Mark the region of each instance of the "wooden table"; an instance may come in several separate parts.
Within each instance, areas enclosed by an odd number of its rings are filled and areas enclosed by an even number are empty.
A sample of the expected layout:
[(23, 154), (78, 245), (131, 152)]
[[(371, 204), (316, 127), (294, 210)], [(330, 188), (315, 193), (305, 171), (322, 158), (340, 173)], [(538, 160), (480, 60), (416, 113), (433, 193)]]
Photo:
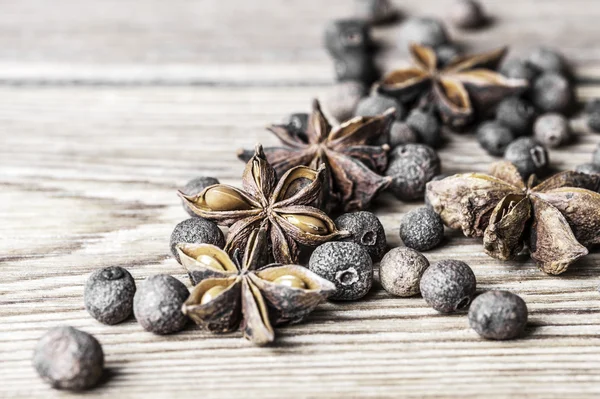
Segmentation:
[[(229, 184), (239, 184), (243, 165), (235, 158), (235, 148), (277, 143), (263, 127), (290, 112), (308, 111), (312, 97), (323, 95), (332, 83), (332, 66), (320, 43), (325, 22), (351, 14), (351, 1), (285, 0), (220, 1), (206, 0), (65, 0), (60, 2), (0, 1), (0, 397), (64, 397), (72, 394), (51, 390), (38, 378), (31, 365), (32, 350), (38, 338), (50, 327), (68, 324), (94, 334), (103, 343), (109, 375), (103, 385), (85, 395), (112, 397), (402, 397), (598, 397), (600, 393), (600, 295), (597, 291), (600, 257), (597, 250), (559, 277), (545, 276), (528, 260), (503, 263), (485, 256), (479, 242), (448, 231), (446, 245), (425, 254), (432, 262), (451, 257), (467, 261), (475, 271), (480, 289), (506, 289), (522, 295), (530, 310), (530, 323), (525, 338), (509, 342), (483, 341), (469, 328), (465, 314), (439, 315), (418, 298), (394, 299), (377, 285), (364, 301), (320, 306), (307, 323), (279, 329), (277, 345), (255, 349), (236, 334), (213, 336), (190, 325), (184, 332), (167, 337), (148, 334), (133, 319), (113, 327), (100, 324), (83, 310), (82, 287), (91, 270), (111, 265), (127, 267), (138, 281), (156, 273), (170, 273), (190, 285), (184, 271), (169, 254), (169, 236), (174, 226), (186, 217), (174, 190), (197, 175), (212, 175)], [(577, 64), (579, 99), (598, 96), (600, 73), (600, 7), (596, 0), (488, 0), (485, 4), (496, 23), (480, 33), (450, 32), (469, 51), (478, 51), (509, 43), (518, 55), (538, 44), (556, 45)], [(449, 135), (449, 143), (440, 152), (445, 173), (486, 169), (491, 160), (470, 135)], [(553, 166), (561, 170), (589, 161), (600, 136), (587, 133), (581, 121), (575, 120), (577, 142), (550, 153)], [(392, 246), (400, 245), (397, 226), (403, 213), (419, 204), (404, 204), (384, 195), (375, 205)], [(374, 35), (387, 45), (380, 61), (388, 67), (402, 62), (406, 54), (393, 46), (399, 27), (377, 29)], [(413, 0), (400, 4), (405, 14), (442, 16), (449, 1)]]

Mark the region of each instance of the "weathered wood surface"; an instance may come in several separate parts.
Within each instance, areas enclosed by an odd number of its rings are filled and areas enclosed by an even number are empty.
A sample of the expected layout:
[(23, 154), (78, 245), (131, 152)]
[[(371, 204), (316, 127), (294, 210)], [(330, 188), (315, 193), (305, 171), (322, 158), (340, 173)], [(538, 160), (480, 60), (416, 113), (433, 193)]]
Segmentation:
[[(503, 263), (483, 255), (480, 243), (448, 231), (446, 245), (425, 254), (431, 261), (455, 257), (473, 265), (481, 289), (504, 288), (522, 295), (530, 309), (530, 325), (525, 338), (510, 342), (485, 342), (469, 329), (464, 313), (444, 317), (426, 306), (422, 298), (394, 299), (377, 285), (364, 301), (323, 305), (305, 324), (278, 329), (278, 344), (269, 348), (253, 348), (237, 335), (212, 336), (190, 325), (183, 333), (161, 338), (146, 332), (133, 320), (111, 327), (99, 324), (84, 311), (82, 300), (83, 285), (91, 270), (110, 265), (124, 265), (138, 281), (153, 273), (170, 273), (190, 284), (167, 248), (173, 226), (185, 217), (174, 190), (196, 175), (207, 174), (237, 185), (243, 165), (235, 159), (234, 148), (276, 143), (263, 127), (290, 112), (306, 110), (312, 97), (323, 94), (330, 79), (329, 62), (319, 46), (322, 25), (329, 19), (347, 13), (345, 1), (319, 2), (265, 0), (249, 2), (185, 1), (63, 2), (59, 5), (28, 0), (0, 2), (0, 172), (0, 397), (63, 397), (71, 394), (51, 390), (38, 379), (29, 361), (37, 338), (51, 326), (69, 324), (94, 334), (103, 343), (110, 374), (104, 384), (86, 396), (139, 397), (401, 397), (598, 397), (600, 393), (600, 298), (598, 293), (600, 254), (596, 251), (560, 277), (545, 276), (528, 260)], [(577, 60), (580, 74), (587, 79), (579, 88), (579, 98), (599, 97), (600, 46), (596, 43), (598, 7), (596, 1), (519, 1), (485, 2), (498, 21), (488, 32), (458, 35), (461, 41), (476, 50), (510, 41), (521, 52), (539, 42), (556, 43)], [(446, 173), (486, 169), (490, 161), (470, 135), (448, 135), (448, 143), (440, 153)], [(600, 136), (588, 133), (576, 119), (577, 142), (550, 153), (553, 166), (562, 170), (589, 161)], [(385, 195), (375, 204), (392, 246), (401, 245), (396, 229), (402, 214), (418, 204), (402, 204)], [(442, 14), (438, 1), (422, 0), (401, 5), (407, 13)], [(391, 43), (395, 27), (377, 34)]]

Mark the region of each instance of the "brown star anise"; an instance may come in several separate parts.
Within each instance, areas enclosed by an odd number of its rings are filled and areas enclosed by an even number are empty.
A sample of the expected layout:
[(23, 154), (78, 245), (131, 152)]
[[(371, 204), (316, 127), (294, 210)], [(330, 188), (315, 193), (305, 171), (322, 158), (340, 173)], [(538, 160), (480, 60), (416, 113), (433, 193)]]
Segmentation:
[(454, 175), (439, 181), (433, 181), (427, 184), (427, 197), (446, 225), (455, 229), (461, 228), (466, 236), (483, 236), (484, 251), (496, 259), (506, 260), (514, 258), (522, 249), (527, 243), (532, 256), (542, 271), (551, 274), (559, 274), (567, 270), (569, 265), (589, 252), (587, 248), (600, 243), (600, 195), (597, 191), (600, 187), (600, 175), (592, 175), (569, 171), (559, 173), (536, 185), (534, 176), (525, 184), (516, 168), (510, 162), (498, 162), (492, 165), (490, 174), (472, 173)]
[(298, 244), (314, 247), (328, 241), (346, 236), (348, 233), (338, 231), (333, 221), (323, 211), (307, 205), (313, 202), (320, 196), (324, 173), (323, 166), (317, 171), (310, 168), (301, 166), (289, 169), (277, 183), (274, 170), (266, 159), (262, 147), (257, 145), (254, 155), (247, 164), (243, 176), (243, 190), (227, 185), (219, 184), (208, 187), (196, 196), (188, 196), (181, 192), (179, 194), (195, 214), (225, 226), (230, 226), (225, 250), (230, 253), (236, 250), (244, 251), (249, 236), (254, 230), (265, 227), (270, 234), (272, 255), (276, 261), (283, 264), (297, 263), (299, 252)]
[(221, 333), (235, 331), (240, 327), (245, 337), (257, 345), (263, 345), (274, 341), (274, 331), (272, 325), (300, 322), (319, 304), (335, 291), (335, 285), (299, 265), (286, 265), (272, 264), (263, 267), (264, 255), (267, 251), (267, 231), (263, 228), (254, 231), (249, 238), (244, 258), (241, 264), (237, 255), (232, 258), (218, 247), (207, 244), (178, 244), (178, 250), (182, 263), (186, 268), (195, 287), (183, 306), (182, 311), (198, 324), (215, 333)]
[(415, 66), (395, 70), (385, 76), (378, 86), (378, 90), (387, 95), (393, 96), (404, 102), (413, 100), (417, 98), (430, 96), (439, 111), (444, 123), (452, 127), (463, 127), (474, 120), (474, 108), (479, 108), (483, 113), (509, 94), (522, 90), (527, 87), (527, 80), (509, 79), (494, 71), (506, 53), (506, 47), (488, 53), (458, 58), (440, 70), (437, 66), (438, 62), (434, 49), (413, 43), (410, 50)]
[[(303, 165), (317, 168), (321, 165), (326, 165), (328, 174), (326, 183), (328, 211), (339, 205), (347, 212), (366, 208), (375, 196), (390, 184), (391, 178), (378, 175), (387, 167), (388, 145), (379, 146), (369, 145), (380, 137), (389, 127), (393, 119), (393, 108), (378, 116), (372, 117), (355, 117), (334, 128), (330, 124), (322, 112), (318, 101), (315, 100), (306, 132), (299, 132), (289, 125), (273, 125), (267, 128), (278, 137), (285, 147), (264, 148), (267, 158), (280, 176), (292, 167)], [(241, 150), (237, 155), (243, 160), (247, 160), (248, 152)]]

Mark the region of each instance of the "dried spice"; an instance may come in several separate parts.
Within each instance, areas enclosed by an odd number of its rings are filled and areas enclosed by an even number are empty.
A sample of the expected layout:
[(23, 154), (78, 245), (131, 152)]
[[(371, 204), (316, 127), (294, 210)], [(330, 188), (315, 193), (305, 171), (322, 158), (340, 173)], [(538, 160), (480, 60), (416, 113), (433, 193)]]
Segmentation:
[[(292, 168), (301, 165), (309, 166), (315, 169), (326, 164), (328, 173), (326, 182), (329, 211), (338, 204), (346, 212), (360, 210), (367, 207), (373, 198), (390, 184), (391, 179), (377, 174), (384, 171), (387, 165), (387, 155), (389, 145), (375, 146), (367, 144), (374, 142), (387, 131), (394, 117), (394, 110), (390, 109), (376, 117), (355, 117), (334, 128), (330, 124), (322, 112), (318, 101), (315, 100), (308, 127), (303, 136), (293, 133), (286, 125), (273, 125), (268, 128), (281, 140), (285, 147), (265, 148), (266, 158), (280, 177)], [(247, 160), (250, 152), (241, 150), (237, 155), (243, 160)]]
[(561, 114), (553, 113), (546, 113), (537, 118), (534, 125), (534, 136), (537, 141), (546, 146), (551, 148), (555, 148), (568, 143), (572, 138), (572, 134), (568, 119)]
[(434, 309), (443, 313), (450, 313), (467, 307), (470, 303), (476, 291), (476, 279), (471, 267), (464, 262), (450, 259), (451, 260), (442, 260), (426, 269), (421, 278), (420, 285), (420, 289), (423, 299)]
[[(206, 243), (215, 245), (221, 248), (225, 247), (225, 239), (223, 233), (215, 223), (195, 215), (195, 217), (185, 220), (176, 225), (171, 235), (170, 242), (170, 248), (171, 252), (177, 261), (180, 263), (176, 249), (176, 244), (181, 243)], [(186, 206), (189, 210), (189, 207), (186, 202)]]
[(381, 259), (379, 276), (381, 284), (386, 291), (393, 295), (404, 297), (414, 296), (420, 292), (420, 281), (423, 274), (429, 266), (428, 260), (419, 252), (410, 248), (403, 247), (399, 247), (391, 250)]
[(131, 275), (126, 269), (117, 266), (113, 266), (97, 270), (91, 274), (86, 283), (84, 290), (84, 305), (89, 314), (97, 320), (105, 324), (112, 325), (117, 324), (125, 320), (132, 314), (133, 308), (133, 300), (136, 289), (135, 281)]
[(575, 171), (578, 172), (589, 174), (600, 174), (600, 165), (592, 163), (584, 163), (586, 164), (581, 164), (577, 166), (576, 165)]
[(224, 333), (234, 331), (240, 328), (246, 338), (256, 345), (266, 345), (275, 339), (273, 325), (300, 322), (320, 303), (336, 290), (331, 282), (321, 278), (302, 266), (273, 264), (265, 266), (268, 243), (268, 230), (264, 227), (251, 233), (241, 263), (239, 258), (240, 250), (232, 257), (217, 247), (206, 244), (179, 244), (178, 249), (182, 263), (186, 268), (195, 287), (187, 301), (183, 304), (182, 311), (199, 325), (215, 333)]
[[(266, 228), (270, 236), (271, 250), (275, 261), (284, 264), (297, 263), (299, 252), (298, 244), (314, 247), (331, 240), (344, 237), (348, 235), (338, 231), (333, 221), (322, 211), (309, 205), (320, 198), (325, 168), (322, 164), (318, 171), (304, 166), (290, 167), (277, 183), (274, 167), (269, 164), (261, 145), (257, 145), (254, 155), (247, 164), (243, 176), (243, 190), (227, 185), (217, 185), (209, 187), (196, 196), (189, 196), (179, 193), (195, 213), (218, 224), (230, 227), (225, 249), (231, 255), (235, 250), (244, 251), (249, 237), (254, 230)], [(293, 137), (282, 126), (280, 131), (286, 131), (288, 139)]]
[(451, 22), (457, 27), (465, 29), (474, 29), (483, 26), (486, 22), (486, 18), (481, 5), (478, 1), (470, 0), (455, 0), (448, 9)]
[(496, 113), (496, 120), (511, 129), (518, 136), (531, 134), (531, 130), (536, 114), (535, 108), (528, 102), (518, 97), (509, 97), (500, 102), (498, 105)]
[(407, 47), (413, 43), (434, 47), (440, 46), (449, 43), (449, 38), (445, 28), (443, 22), (433, 18), (411, 18), (404, 22), (402, 25), (400, 33), (400, 42), (403, 47)]
[(350, 235), (345, 241), (357, 243), (365, 248), (374, 262), (379, 261), (384, 254), (387, 247), (387, 242), (384, 228), (377, 216), (370, 212), (360, 211), (361, 212), (347, 213), (340, 216), (334, 221), (339, 230), (349, 231)]
[(503, 156), (507, 147), (516, 139), (512, 131), (512, 130), (499, 121), (488, 121), (480, 124), (476, 131), (476, 137), (481, 147), (486, 150), (488, 154), (496, 156)]
[(399, 234), (405, 246), (420, 251), (426, 251), (435, 248), (442, 242), (444, 235), (444, 227), (440, 216), (430, 207), (426, 206), (414, 209), (404, 215), (400, 222)]
[(532, 102), (537, 108), (543, 112), (552, 112), (565, 113), (570, 112), (576, 100), (574, 91), (570, 81), (565, 77), (557, 73), (547, 72), (538, 77), (533, 84), (531, 92), (531, 98)]
[[(202, 176), (192, 179), (180, 190), (187, 195), (195, 195), (199, 193), (206, 188), (212, 185), (221, 183), (216, 178), (207, 176)], [(185, 211), (192, 217), (196, 216), (189, 208), (183, 200), (182, 205)]]
[(430, 96), (432, 101), (437, 107), (445, 124), (454, 127), (462, 127), (473, 121), (476, 107), (484, 114), (506, 96), (524, 90), (528, 84), (526, 80), (510, 79), (492, 70), (496, 68), (506, 53), (506, 47), (487, 53), (465, 57), (460, 57), (441, 69), (438, 69), (438, 62), (434, 49), (423, 45), (412, 44), (410, 50), (415, 66), (395, 70), (383, 78), (378, 88), (380, 92), (397, 98), (401, 101), (408, 101), (425, 96)]
[(521, 297), (510, 292), (506, 291), (489, 291), (480, 295), (474, 299), (470, 307), (468, 316), (470, 325), (482, 338), (497, 340), (508, 340), (516, 338), (522, 334), (526, 326), (528, 317), (528, 312), (526, 304)]
[(476, 173), (459, 174), (427, 184), (427, 198), (449, 228), (461, 229), (467, 237), (483, 237), (485, 252), (492, 257), (503, 260), (513, 259), (527, 243), (532, 256), (542, 271), (551, 274), (559, 274), (567, 270), (569, 265), (589, 252), (587, 247), (600, 243), (600, 196), (597, 192), (600, 187), (600, 175), (591, 175), (570, 171), (559, 173), (538, 184), (535, 177), (529, 178), (528, 183), (524, 182), (515, 166), (508, 162), (499, 162), (492, 165), (490, 174)]
[(523, 178), (527, 178), (533, 174), (543, 174), (548, 166), (549, 162), (548, 153), (545, 147), (534, 139), (530, 137), (520, 137), (509, 144), (504, 153), (504, 159), (510, 162), (516, 167)]

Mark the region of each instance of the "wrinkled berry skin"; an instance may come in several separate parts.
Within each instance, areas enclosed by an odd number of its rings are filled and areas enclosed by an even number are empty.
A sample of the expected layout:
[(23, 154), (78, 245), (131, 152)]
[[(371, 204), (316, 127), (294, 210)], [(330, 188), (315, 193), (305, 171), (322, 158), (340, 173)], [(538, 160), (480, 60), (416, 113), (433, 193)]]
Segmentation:
[(171, 252), (177, 261), (181, 263), (175, 246), (179, 243), (194, 243), (199, 244), (203, 243), (218, 246), (219, 248), (223, 248), (225, 244), (225, 239), (223, 233), (215, 223), (200, 217), (196, 217), (187, 219), (177, 224), (171, 235), (170, 244)]
[(587, 103), (584, 110), (584, 115), (588, 126), (592, 131), (597, 133), (600, 132), (600, 99), (594, 99)]
[(380, 280), (383, 287), (386, 291), (393, 295), (403, 297), (408, 297), (416, 295), (420, 292), (419, 286), (422, 275), (429, 266), (428, 260), (420, 253), (410, 248), (402, 247), (391, 249), (383, 258), (380, 264)]
[(540, 71), (545, 72), (552, 72), (560, 74), (568, 74), (570, 69), (570, 68), (562, 55), (558, 52), (546, 47), (538, 47), (531, 52), (527, 59), (528, 62)]
[(521, 297), (506, 291), (489, 291), (480, 295), (474, 299), (470, 307), (468, 315), (470, 325), (481, 337), (493, 340), (508, 340), (516, 338), (522, 335), (527, 324), (528, 312), (526, 304)]
[(387, 242), (384, 228), (379, 219), (373, 213), (364, 211), (348, 213), (342, 215), (335, 220), (336, 225), (341, 232), (343, 230), (351, 232), (351, 236), (343, 241), (353, 242), (362, 246), (366, 249), (374, 262), (379, 261), (384, 254), (387, 248)]
[(355, 81), (360, 82), (368, 87), (374, 82), (379, 79), (380, 72), (375, 64), (372, 56), (367, 53), (348, 53), (334, 59), (334, 67), (336, 82)]
[(184, 302), (189, 297), (189, 292), (184, 284), (172, 276), (163, 274), (148, 277), (139, 287), (134, 297), (134, 314), (139, 324), (146, 330), (160, 335), (169, 334), (182, 330), (189, 319), (182, 313), (181, 308)]
[(512, 130), (513, 134), (520, 136), (530, 134), (536, 115), (535, 108), (528, 102), (518, 97), (510, 97), (500, 102), (497, 108), (496, 120)]
[(419, 138), (419, 141), (433, 148), (437, 148), (441, 146), (442, 142), (441, 124), (437, 116), (431, 112), (427, 112), (417, 108), (410, 112), (406, 120), (406, 124), (416, 133)]
[(568, 120), (563, 115), (555, 113), (550, 113), (539, 116), (534, 125), (534, 137), (541, 144), (550, 148), (555, 148), (568, 143), (571, 141), (572, 137), (571, 129)]
[(432, 47), (435, 47), (449, 43), (448, 35), (443, 23), (437, 19), (429, 18), (411, 18), (403, 23), (400, 33), (401, 48), (407, 48), (412, 43), (420, 44)]
[(444, 235), (444, 228), (443, 223), (439, 215), (430, 207), (425, 206), (410, 211), (403, 216), (400, 223), (399, 235), (405, 246), (420, 251), (426, 251), (435, 248), (442, 242)]
[(404, 118), (405, 110), (404, 106), (393, 98), (380, 94), (375, 93), (363, 98), (357, 105), (354, 115), (357, 116), (376, 116), (382, 114), (390, 108), (395, 108), (395, 113), (394, 115), (396, 120), (401, 120)]
[(331, 88), (326, 97), (324, 103), (325, 107), (334, 118), (341, 122), (348, 120), (353, 116), (358, 105), (362, 98), (366, 95), (367, 89), (360, 81), (345, 81), (336, 84)]
[(547, 150), (543, 146), (533, 139), (529, 137), (521, 137), (511, 143), (507, 148), (504, 155), (504, 159), (514, 164), (519, 171), (522, 177), (526, 179), (532, 174), (542, 172), (547, 168), (549, 162)]
[(372, 50), (372, 41), (370, 35), (370, 26), (366, 21), (359, 19), (344, 19), (331, 21), (326, 28), (324, 38), (324, 43), (326, 48), (332, 57), (337, 58), (342, 57), (351, 52), (356, 53), (356, 52), (365, 53)]
[(486, 21), (485, 15), (479, 2), (472, 0), (455, 0), (449, 9), (450, 15), (450, 19), (455, 26), (464, 29), (473, 29), (478, 28), (484, 25)]
[(333, 300), (356, 300), (362, 298), (368, 293), (372, 286), (373, 274), (373, 267), (371, 258), (368, 253), (361, 245), (351, 242), (328, 242), (316, 248), (309, 260), (309, 269), (318, 275), (334, 283), (336, 287), (336, 292), (329, 298)]
[(403, 144), (417, 143), (419, 140), (417, 133), (404, 122), (398, 121), (394, 121), (391, 125), (389, 133), (388, 143), (392, 149)]
[[(187, 195), (196, 195), (203, 191), (206, 188), (213, 185), (219, 184), (219, 180), (212, 177), (202, 176), (191, 180), (182, 188), (182, 192)], [(187, 203), (182, 200), (182, 205), (184, 209), (189, 215), (193, 217), (198, 217), (190, 208)]]
[(534, 105), (543, 112), (555, 112), (564, 114), (569, 112), (572, 108), (575, 97), (572, 86), (568, 79), (561, 75), (550, 72), (543, 74), (535, 80), (532, 88), (531, 99)]
[(477, 128), (476, 135), (478, 141), (481, 147), (489, 154), (495, 156), (503, 156), (508, 146), (515, 139), (513, 131), (498, 121), (488, 121), (483, 123)]
[(101, 345), (92, 335), (71, 327), (64, 326), (53, 328), (46, 332), (39, 340), (34, 351), (33, 364), (39, 375), (55, 389), (83, 390), (95, 387), (102, 376), (104, 368), (104, 355)]
[(434, 309), (443, 313), (450, 313), (467, 307), (475, 293), (476, 289), (476, 281), (475, 276), (472, 270), (466, 263), (456, 260), (443, 260), (429, 267), (424, 273), (421, 279), (420, 286), (421, 293), (426, 302)]
[(133, 299), (136, 289), (135, 281), (129, 272), (123, 268), (114, 266), (101, 269), (94, 271), (87, 280), (84, 291), (84, 304), (89, 314), (97, 320), (108, 325), (112, 325), (117, 324), (125, 320), (132, 314), (133, 308)]
[(585, 163), (587, 164), (582, 164), (577, 166), (574, 170), (581, 173), (590, 174), (600, 174), (600, 165), (592, 163)]
[(390, 161), (387, 169), (384, 175), (392, 177), (392, 182), (389, 189), (399, 200), (408, 201), (422, 199), (424, 195), (426, 183), (441, 172), (441, 165), (440, 160), (436, 152), (431, 147), (420, 144), (404, 144), (396, 147), (390, 154)]
[(503, 63), (499, 70), (500, 73), (509, 78), (526, 80), (530, 82), (534, 80), (539, 74), (539, 70), (537, 69), (531, 64), (528, 61), (519, 59), (510, 59)]

